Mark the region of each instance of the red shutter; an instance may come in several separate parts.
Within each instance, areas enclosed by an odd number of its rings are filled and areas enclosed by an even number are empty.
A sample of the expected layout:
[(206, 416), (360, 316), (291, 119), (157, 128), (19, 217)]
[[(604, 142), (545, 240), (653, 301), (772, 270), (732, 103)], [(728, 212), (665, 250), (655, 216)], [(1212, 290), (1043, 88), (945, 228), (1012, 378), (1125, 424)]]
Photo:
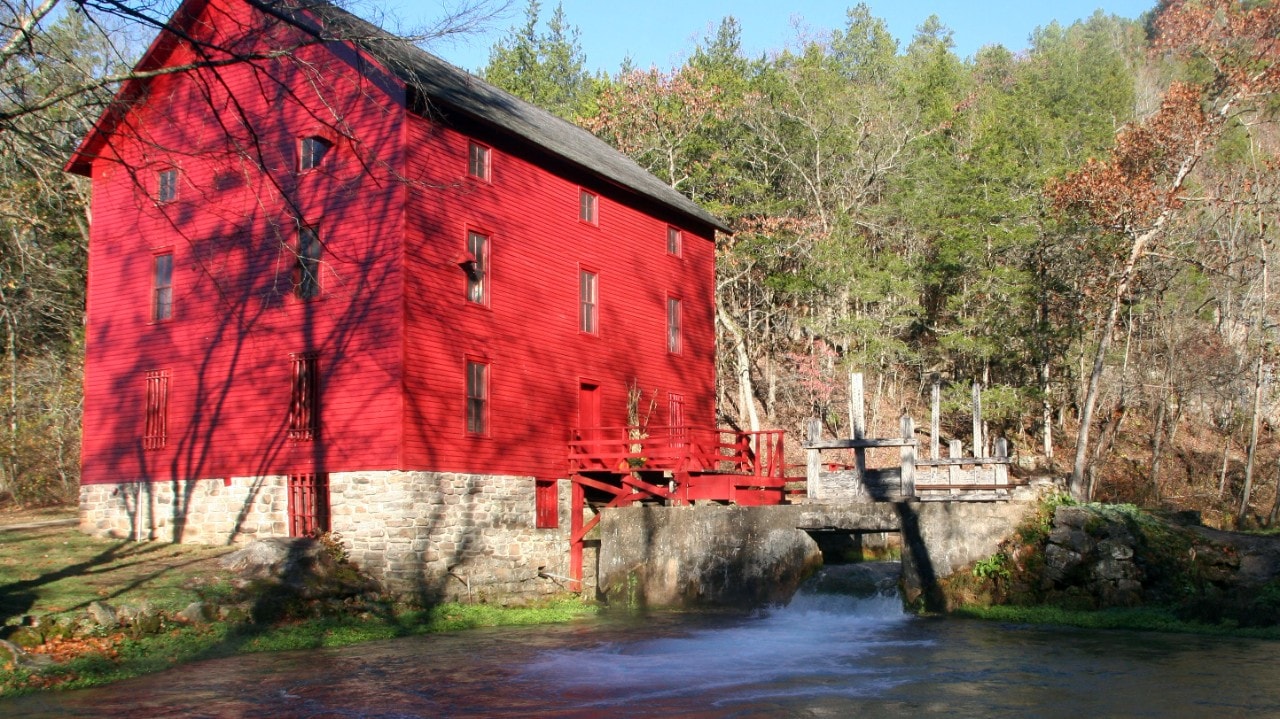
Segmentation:
[(536, 528), (558, 528), (558, 489), (556, 480), (536, 480)]
[(329, 508), (327, 475), (311, 473), (290, 474), (288, 481), (288, 515), (290, 536), (299, 537), (315, 536), (329, 531)]
[(169, 374), (166, 369), (146, 372), (145, 418), (143, 439), (144, 449), (152, 450), (164, 448), (167, 438), (167, 399)]

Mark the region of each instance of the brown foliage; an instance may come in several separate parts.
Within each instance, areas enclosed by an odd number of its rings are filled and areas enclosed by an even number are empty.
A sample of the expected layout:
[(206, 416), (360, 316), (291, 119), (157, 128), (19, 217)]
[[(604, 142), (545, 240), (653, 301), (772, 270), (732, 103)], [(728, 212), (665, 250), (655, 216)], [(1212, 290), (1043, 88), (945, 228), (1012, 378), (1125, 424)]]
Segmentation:
[(1103, 160), (1090, 159), (1080, 170), (1047, 184), (1046, 193), (1060, 211), (1080, 215), (1101, 228), (1138, 235), (1152, 227), (1160, 217), (1182, 208), (1183, 181), (1232, 114), (1244, 108), (1251, 101), (1280, 89), (1280, 3), (1265, 3), (1247, 10), (1239, 0), (1167, 0), (1159, 6), (1152, 51), (1206, 60), (1213, 71), (1210, 79), (1201, 84), (1175, 82), (1168, 88), (1157, 112), (1118, 131), (1113, 152)]

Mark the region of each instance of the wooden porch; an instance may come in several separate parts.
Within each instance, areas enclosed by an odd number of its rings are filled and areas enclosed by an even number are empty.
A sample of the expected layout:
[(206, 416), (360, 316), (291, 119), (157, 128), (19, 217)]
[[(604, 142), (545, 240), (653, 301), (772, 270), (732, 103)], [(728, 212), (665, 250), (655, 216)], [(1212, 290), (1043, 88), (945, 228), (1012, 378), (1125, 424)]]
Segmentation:
[[(598, 525), (602, 509), (640, 503), (655, 503), (679, 506), (702, 502), (756, 506), (786, 503), (789, 494), (787, 483), (802, 480), (787, 477), (784, 455), (784, 430), (749, 432), (683, 426), (679, 427), (629, 427), (578, 428), (571, 430), (568, 457), (572, 486), (570, 579), (573, 590), (580, 590), (583, 573), (584, 537)], [(589, 506), (597, 513), (588, 521), (584, 520), (584, 512)]]

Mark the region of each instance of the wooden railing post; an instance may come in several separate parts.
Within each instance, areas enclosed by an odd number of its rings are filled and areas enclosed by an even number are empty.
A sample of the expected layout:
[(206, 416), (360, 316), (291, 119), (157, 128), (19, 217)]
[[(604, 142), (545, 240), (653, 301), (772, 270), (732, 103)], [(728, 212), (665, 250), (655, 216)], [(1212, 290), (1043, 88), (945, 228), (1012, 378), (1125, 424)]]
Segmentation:
[(916, 448), (913, 442), (914, 438), (914, 421), (910, 416), (904, 413), (900, 419), (903, 443), (900, 451), (901, 463), (901, 478), (902, 494), (906, 497), (915, 497), (916, 493), (915, 486), (915, 472)]
[(931, 420), (930, 431), (931, 435), (930, 444), (930, 458), (935, 460), (939, 458), (940, 442), (940, 403), (941, 381), (940, 376), (935, 372), (932, 377)]
[(972, 431), (973, 435), (972, 446), (973, 456), (978, 457), (984, 455), (983, 449), (985, 445), (982, 430), (982, 424), (981, 393), (982, 385), (975, 381), (972, 388)]
[[(808, 449), (807, 454), (806, 486), (808, 496), (815, 499), (821, 498), (822, 492), (820, 476), (820, 449)], [(817, 418), (810, 418), (808, 426), (808, 441), (810, 445), (816, 444), (821, 436), (821, 421)]]
[(583, 486), (576, 481), (571, 481), (571, 512), (570, 525), (571, 540), (570, 555), (570, 575), (569, 590), (573, 592), (581, 592), (582, 588), (584, 553), (583, 516), (585, 509), (585, 494)]
[[(1004, 463), (999, 463), (994, 466), (995, 485), (1003, 486), (1008, 484), (1008, 465)], [(1003, 459), (1008, 457), (1008, 443), (1006, 438), (1000, 436), (995, 443), (994, 456), (999, 459)]]

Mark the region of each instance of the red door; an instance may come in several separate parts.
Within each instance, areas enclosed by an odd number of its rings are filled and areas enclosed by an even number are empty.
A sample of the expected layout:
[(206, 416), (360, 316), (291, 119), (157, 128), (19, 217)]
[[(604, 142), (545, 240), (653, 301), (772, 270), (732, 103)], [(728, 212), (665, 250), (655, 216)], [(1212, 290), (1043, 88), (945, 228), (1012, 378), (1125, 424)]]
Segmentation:
[(684, 414), (684, 399), (682, 394), (669, 393), (669, 419), (668, 424), (672, 447), (683, 447), (687, 442), (687, 431)]
[(599, 386), (585, 382), (580, 384), (578, 408), (578, 427), (582, 450), (590, 458), (583, 461), (584, 466), (596, 468), (606, 468), (607, 464), (601, 455), (605, 450), (602, 444), (601, 428), (601, 403)]

